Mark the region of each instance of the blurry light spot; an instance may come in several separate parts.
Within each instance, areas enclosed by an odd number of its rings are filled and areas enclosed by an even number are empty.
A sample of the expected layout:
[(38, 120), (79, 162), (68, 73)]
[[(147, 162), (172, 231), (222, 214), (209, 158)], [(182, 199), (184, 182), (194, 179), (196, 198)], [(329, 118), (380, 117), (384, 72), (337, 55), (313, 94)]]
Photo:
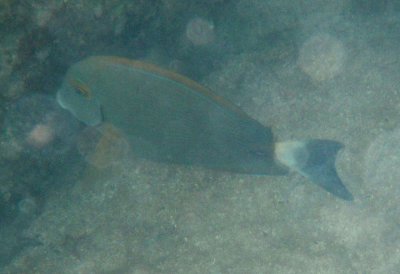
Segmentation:
[(345, 49), (342, 43), (335, 38), (327, 34), (318, 34), (307, 40), (302, 46), (300, 50), (298, 62), (301, 69), (315, 81), (322, 81), (334, 78), (337, 75), (342, 71), (345, 60)]
[(399, 180), (400, 176), (400, 171), (399, 167), (400, 163), (400, 128), (393, 131), (384, 132), (377, 137), (370, 145), (365, 155), (364, 172), (364, 185), (372, 195), (376, 198), (380, 197), (382, 199), (386, 202), (393, 201), (397, 201), (400, 194)]
[(34, 126), (34, 127), (28, 134), (27, 141), (29, 144), (37, 148), (41, 148), (53, 141), (55, 135), (54, 128), (53, 130), (50, 126), (43, 124), (38, 124)]
[(210, 44), (211, 43), (215, 40), (214, 25), (213, 23), (207, 20), (200, 18), (195, 18), (191, 20), (187, 23), (186, 30), (186, 35), (187, 39), (193, 43), (193, 44), (198, 46)]
[(23, 199), (18, 203), (18, 208), (21, 214), (29, 215), (34, 214), (37, 210), (37, 204), (34, 198), (30, 197), (27, 197)]
[(21, 98), (9, 106), (5, 114), (3, 134), (0, 134), (0, 145), (1, 157), (6, 157), (6, 159), (16, 159), (22, 154), (29, 154), (34, 157), (40, 159), (55, 157), (59, 159), (61, 155), (70, 150), (75, 142), (76, 136), (79, 126), (79, 122), (67, 112), (59, 107), (53, 97), (37, 94), (33, 94)]

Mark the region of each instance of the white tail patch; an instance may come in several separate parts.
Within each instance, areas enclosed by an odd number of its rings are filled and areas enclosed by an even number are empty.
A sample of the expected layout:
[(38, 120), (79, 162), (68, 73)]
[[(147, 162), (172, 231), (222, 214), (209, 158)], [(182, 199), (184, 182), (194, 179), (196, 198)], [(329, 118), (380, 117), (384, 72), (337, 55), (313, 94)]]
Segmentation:
[(301, 168), (306, 164), (309, 154), (306, 147), (304, 142), (300, 141), (290, 141), (286, 142), (277, 142), (275, 145), (275, 156), (278, 161), (289, 168), (298, 172), (301, 173)]

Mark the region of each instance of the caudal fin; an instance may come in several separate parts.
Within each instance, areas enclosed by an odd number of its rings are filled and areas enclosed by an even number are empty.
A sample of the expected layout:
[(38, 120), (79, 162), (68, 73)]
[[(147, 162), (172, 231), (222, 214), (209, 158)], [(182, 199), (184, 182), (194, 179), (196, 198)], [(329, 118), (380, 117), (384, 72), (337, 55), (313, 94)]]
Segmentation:
[(277, 158), (281, 163), (298, 172), (313, 182), (334, 195), (345, 200), (353, 200), (353, 196), (347, 189), (336, 172), (335, 163), (337, 153), (343, 146), (342, 144), (336, 141), (312, 139), (307, 141), (297, 141), (277, 143), (276, 146), (275, 153)]

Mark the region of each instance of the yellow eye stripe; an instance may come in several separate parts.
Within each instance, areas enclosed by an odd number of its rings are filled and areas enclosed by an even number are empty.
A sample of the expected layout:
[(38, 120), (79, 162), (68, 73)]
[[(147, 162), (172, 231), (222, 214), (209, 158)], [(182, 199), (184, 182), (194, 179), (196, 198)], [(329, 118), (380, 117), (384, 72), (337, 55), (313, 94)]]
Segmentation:
[(70, 84), (77, 92), (85, 97), (85, 98), (89, 99), (92, 97), (92, 93), (90, 87), (83, 83), (81, 80), (77, 79), (70, 79), (68, 80)]

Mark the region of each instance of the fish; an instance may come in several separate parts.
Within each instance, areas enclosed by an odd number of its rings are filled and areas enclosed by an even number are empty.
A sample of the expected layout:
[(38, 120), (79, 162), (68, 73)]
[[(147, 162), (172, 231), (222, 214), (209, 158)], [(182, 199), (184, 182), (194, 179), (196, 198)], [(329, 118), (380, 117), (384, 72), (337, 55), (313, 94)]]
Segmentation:
[(200, 84), (182, 75), (149, 63), (115, 56), (91, 56), (72, 65), (68, 70), (61, 85), (56, 94), (57, 102), (79, 120), (88, 126), (96, 126), (106, 122), (119, 129), (127, 139), (135, 156), (157, 162), (194, 166), (237, 173), (263, 175), (286, 175), (293, 171), (298, 173), (335, 196), (348, 201), (354, 200), (353, 196), (339, 177), (335, 165), (338, 151), (345, 146), (338, 141), (319, 139), (284, 141), (276, 141), (271, 128), (254, 119), (233, 103)]

